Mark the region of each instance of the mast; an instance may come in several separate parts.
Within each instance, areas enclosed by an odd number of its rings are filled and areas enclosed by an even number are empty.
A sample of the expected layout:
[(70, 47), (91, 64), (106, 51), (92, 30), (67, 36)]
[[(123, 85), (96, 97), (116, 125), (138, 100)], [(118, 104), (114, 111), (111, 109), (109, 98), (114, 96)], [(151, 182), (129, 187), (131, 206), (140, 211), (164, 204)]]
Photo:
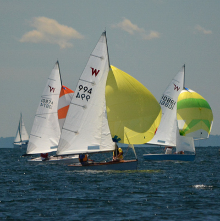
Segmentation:
[(19, 130), (20, 142), (22, 142), (21, 132), (22, 126), (22, 113), (20, 113), (20, 119), (19, 126)]
[(60, 70), (59, 61), (57, 59), (56, 65), (57, 63), (58, 67), (60, 77), (61, 87), (62, 85), (62, 79)]
[(109, 54), (107, 41), (106, 30), (103, 32), (105, 34), (106, 44), (107, 48), (107, 52), (108, 58), (109, 69), (111, 69), (110, 65), (110, 61)]
[(185, 63), (183, 66), (184, 78), (183, 89), (185, 89)]

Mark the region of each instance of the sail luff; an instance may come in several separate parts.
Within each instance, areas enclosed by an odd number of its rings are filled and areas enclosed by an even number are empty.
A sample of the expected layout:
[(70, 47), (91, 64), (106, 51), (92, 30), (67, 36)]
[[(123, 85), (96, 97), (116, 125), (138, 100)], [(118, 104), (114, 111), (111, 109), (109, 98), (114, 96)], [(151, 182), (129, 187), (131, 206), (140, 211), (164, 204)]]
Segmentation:
[(60, 68), (59, 61), (57, 59), (58, 70), (59, 68), (60, 81), (61, 87), (62, 85), (62, 80)]

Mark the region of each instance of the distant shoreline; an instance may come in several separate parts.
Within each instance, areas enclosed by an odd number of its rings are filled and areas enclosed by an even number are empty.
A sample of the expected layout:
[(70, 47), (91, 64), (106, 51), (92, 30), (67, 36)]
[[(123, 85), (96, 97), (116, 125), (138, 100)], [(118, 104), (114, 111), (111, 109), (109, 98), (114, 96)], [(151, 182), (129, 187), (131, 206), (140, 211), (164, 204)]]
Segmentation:
[[(207, 139), (197, 140), (195, 140), (195, 147), (216, 147), (220, 146), (220, 135), (209, 135), (211, 136)], [(13, 144), (14, 140), (14, 137), (7, 137), (5, 138), (1, 137), (0, 140), (0, 148), (14, 148)], [(149, 147), (154, 147), (151, 145), (145, 145), (143, 146)], [(123, 144), (119, 144), (119, 146), (128, 146), (124, 144)], [(141, 146), (143, 145), (134, 145), (137, 146)]]

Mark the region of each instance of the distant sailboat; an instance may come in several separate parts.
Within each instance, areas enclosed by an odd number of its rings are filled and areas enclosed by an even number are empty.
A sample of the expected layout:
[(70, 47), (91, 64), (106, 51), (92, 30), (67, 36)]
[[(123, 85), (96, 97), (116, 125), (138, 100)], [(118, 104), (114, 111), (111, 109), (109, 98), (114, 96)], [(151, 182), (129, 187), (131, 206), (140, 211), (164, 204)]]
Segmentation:
[(24, 122), (22, 116), (22, 114), (20, 114), (20, 118), (17, 131), (14, 141), (14, 145), (15, 147), (19, 146), (22, 147), (22, 145), (27, 145), (28, 141), (29, 141), (29, 137), (25, 127)]
[[(106, 85), (107, 78), (110, 74), (115, 85), (114, 76), (110, 69), (108, 55), (106, 35), (106, 32), (103, 32), (95, 48), (91, 54), (88, 62), (80, 78), (69, 108), (66, 119), (63, 126), (61, 136), (58, 147), (57, 155), (80, 154), (89, 154), (96, 153), (113, 152), (115, 149), (115, 143), (121, 140), (126, 143), (133, 142), (132, 138), (139, 136), (138, 132), (128, 128), (132, 125), (135, 126), (135, 119), (127, 120), (127, 125), (124, 120), (118, 119), (121, 123), (119, 131), (113, 129), (116, 122), (113, 116), (110, 112), (114, 112), (111, 101), (119, 99), (121, 98), (116, 96), (112, 99), (111, 95), (112, 89), (108, 84)], [(85, 165), (80, 163), (69, 165), (70, 169), (109, 170), (131, 170), (137, 168), (137, 159), (127, 160), (101, 162), (97, 162), (89, 163)], [(154, 97), (154, 101), (157, 105), (155, 116), (157, 116), (160, 112), (160, 106)], [(151, 124), (144, 127), (147, 129), (153, 128), (154, 120), (150, 120)], [(123, 101), (126, 101), (126, 92), (130, 90), (128, 87), (125, 92)], [(125, 114), (125, 108), (119, 112)], [(144, 130), (141, 139), (144, 140)], [(139, 98), (143, 97), (142, 93)], [(135, 116), (139, 116), (137, 112)], [(151, 117), (147, 117), (148, 121)], [(134, 110), (130, 110), (129, 111), (134, 112)], [(114, 86), (111, 83), (110, 86)], [(141, 110), (139, 110), (142, 116)], [(133, 120), (133, 124), (130, 122)], [(123, 129), (123, 135), (121, 132)], [(120, 83), (123, 84), (122, 80)]]
[(48, 79), (39, 104), (35, 117), (30, 136), (29, 144), (28, 145), (26, 155), (39, 154), (43, 155), (41, 157), (33, 158), (28, 160), (29, 162), (34, 163), (44, 162), (47, 163), (69, 163), (73, 162), (77, 159), (78, 161), (78, 156), (70, 157), (57, 157), (53, 156), (47, 157), (48, 153), (56, 151), (61, 133), (60, 126), (62, 126), (62, 122), (65, 114), (63, 110), (60, 110), (60, 114), (59, 117), (61, 121), (59, 125), (58, 114), (58, 103), (60, 98), (61, 102), (60, 106), (64, 108), (66, 111), (66, 106), (68, 111), (68, 105), (63, 104), (65, 103), (65, 94), (69, 94), (64, 91), (69, 91), (69, 89), (60, 85), (62, 84), (58, 60), (54, 68), (51, 73)]
[[(159, 161), (164, 160), (172, 160), (189, 161), (193, 161), (195, 158), (195, 150), (193, 138), (187, 137), (189, 138), (179, 136), (179, 130), (177, 124), (177, 103), (178, 97), (184, 87), (185, 64), (181, 71), (177, 73), (177, 74), (172, 80), (166, 89), (161, 98), (160, 103), (162, 110), (162, 117), (161, 122), (155, 135), (152, 140), (147, 143), (156, 145), (165, 146), (167, 147), (166, 154), (144, 154), (143, 156), (145, 160), (155, 160)], [(172, 154), (172, 147), (176, 147), (176, 153), (182, 153), (186, 151), (192, 152), (192, 154)]]

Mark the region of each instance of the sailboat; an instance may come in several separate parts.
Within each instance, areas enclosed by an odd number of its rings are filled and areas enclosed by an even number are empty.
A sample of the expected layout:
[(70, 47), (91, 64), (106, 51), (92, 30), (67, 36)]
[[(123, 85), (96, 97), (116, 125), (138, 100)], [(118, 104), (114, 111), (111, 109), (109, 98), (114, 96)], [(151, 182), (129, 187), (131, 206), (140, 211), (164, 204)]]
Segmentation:
[(24, 123), (22, 116), (22, 113), (20, 114), (20, 118), (19, 122), (18, 127), (14, 141), (14, 145), (15, 147), (19, 146), (22, 147), (24, 145), (26, 146), (29, 140), (29, 137), (26, 129)]
[[(60, 118), (63, 118), (62, 113), (66, 111), (65, 105), (65, 101), (68, 97), (63, 95), (69, 94), (64, 91), (68, 91), (66, 87), (61, 87), (62, 83), (59, 65), (59, 62), (57, 61), (48, 79), (39, 104), (36, 112), (31, 132), (30, 137), (29, 143), (27, 148), (26, 155), (41, 154), (46, 156), (49, 154), (47, 153), (56, 152), (61, 132), (60, 128), (58, 116), (58, 107), (59, 97), (61, 101), (60, 108), (63, 106), (65, 108), (60, 110)], [(32, 163), (37, 163), (41, 162), (46, 163), (57, 163), (68, 164), (77, 160), (78, 160), (78, 156), (58, 157), (54, 156), (46, 157), (38, 157), (27, 160)], [(59, 119), (62, 121), (60, 123), (62, 124), (63, 119)]]
[[(184, 87), (185, 69), (185, 64), (180, 71), (176, 75), (172, 80), (166, 89), (161, 98), (160, 103), (162, 110), (162, 115), (161, 122), (155, 135), (152, 140), (147, 143), (150, 144), (164, 146), (167, 148), (165, 154), (144, 154), (143, 156), (145, 160), (159, 160), (157, 161), (166, 160), (191, 161), (195, 160), (195, 149), (194, 142), (193, 138), (189, 137), (184, 137), (180, 136), (177, 121), (177, 103), (178, 97)], [(172, 152), (172, 147), (176, 147), (176, 152), (174, 155)], [(189, 154), (179, 154), (185, 151), (189, 152)]]
[[(80, 78), (70, 105), (62, 130), (57, 152), (57, 155), (80, 154), (87, 154), (98, 153), (113, 152), (115, 149), (115, 142), (117, 142), (121, 139), (116, 134), (113, 138), (111, 133), (108, 118), (109, 120), (108, 108), (112, 108), (110, 104), (106, 109), (106, 104), (108, 100), (108, 96), (106, 93), (106, 83), (109, 73), (111, 73), (107, 46), (106, 32), (103, 32), (98, 42), (90, 56), (87, 64)], [(95, 162), (84, 165), (77, 163), (69, 165), (69, 168), (73, 170), (79, 169), (100, 170), (136, 170), (138, 162), (137, 159), (103, 162)], [(158, 112), (160, 112), (159, 105), (158, 103)], [(127, 130), (128, 134), (131, 131)]]

